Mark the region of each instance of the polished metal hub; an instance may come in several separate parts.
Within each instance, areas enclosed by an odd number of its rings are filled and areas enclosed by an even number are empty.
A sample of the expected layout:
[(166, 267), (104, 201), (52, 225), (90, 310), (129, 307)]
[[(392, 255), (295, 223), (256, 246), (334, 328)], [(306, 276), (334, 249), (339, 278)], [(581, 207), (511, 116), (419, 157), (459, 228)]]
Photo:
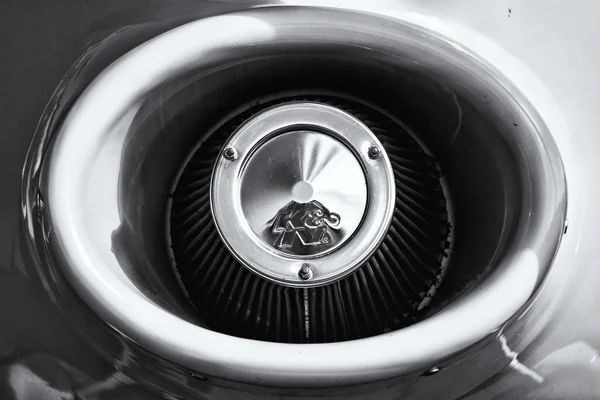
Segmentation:
[[(272, 108), (258, 115), (239, 128), (226, 145), (214, 171), (211, 188), (212, 208), (218, 230), (229, 249), (242, 264), (267, 279), (293, 286), (311, 286), (323, 284), (339, 279), (361, 265), (375, 250), (387, 231), (393, 213), (395, 188), (392, 169), (381, 144), (372, 132), (356, 118), (345, 112), (327, 105), (313, 102), (297, 102)], [(373, 158), (373, 149), (380, 150), (380, 156)]]

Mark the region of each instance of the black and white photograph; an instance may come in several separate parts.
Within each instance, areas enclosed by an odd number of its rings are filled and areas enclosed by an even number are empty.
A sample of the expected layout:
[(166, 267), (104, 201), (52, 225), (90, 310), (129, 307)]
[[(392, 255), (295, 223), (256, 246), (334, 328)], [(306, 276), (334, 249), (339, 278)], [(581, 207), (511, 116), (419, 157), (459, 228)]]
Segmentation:
[(0, 400), (600, 400), (600, 23), (600, 0), (513, 0), (0, 0)]

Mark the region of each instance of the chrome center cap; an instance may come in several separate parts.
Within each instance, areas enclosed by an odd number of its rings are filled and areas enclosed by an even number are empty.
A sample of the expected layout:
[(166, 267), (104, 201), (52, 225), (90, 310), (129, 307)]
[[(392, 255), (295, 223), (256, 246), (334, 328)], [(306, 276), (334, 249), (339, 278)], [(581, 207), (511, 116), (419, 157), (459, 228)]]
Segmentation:
[[(211, 185), (211, 206), (218, 232), (230, 251), (245, 267), (270, 280), (290, 286), (317, 286), (339, 279), (355, 270), (369, 258), (383, 239), (390, 224), (395, 202), (395, 188), (393, 172), (389, 160), (376, 136), (360, 121), (346, 112), (324, 104), (309, 102), (297, 102), (271, 108), (257, 115), (240, 127), (226, 143), (214, 169)], [(373, 148), (381, 151), (373, 158)]]
[(348, 240), (360, 225), (367, 205), (367, 183), (361, 164), (349, 148), (338, 140), (326, 134), (308, 131), (294, 131), (274, 137), (261, 146), (250, 156), (240, 179), (240, 198), (243, 214), (253, 233), (274, 250), (290, 256), (315, 257), (336, 249)]

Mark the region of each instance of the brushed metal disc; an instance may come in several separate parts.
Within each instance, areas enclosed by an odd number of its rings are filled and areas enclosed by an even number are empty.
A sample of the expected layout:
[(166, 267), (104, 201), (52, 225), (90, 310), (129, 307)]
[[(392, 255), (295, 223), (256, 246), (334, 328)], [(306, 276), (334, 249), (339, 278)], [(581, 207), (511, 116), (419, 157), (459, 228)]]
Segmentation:
[(348, 240), (360, 225), (367, 205), (367, 194), (366, 179), (360, 163), (351, 150), (338, 140), (326, 134), (308, 131), (293, 131), (276, 136), (258, 148), (250, 157), (240, 179), (240, 198), (243, 214), (251, 229), (265, 244), (289, 256), (313, 257), (322, 255), (338, 248)]

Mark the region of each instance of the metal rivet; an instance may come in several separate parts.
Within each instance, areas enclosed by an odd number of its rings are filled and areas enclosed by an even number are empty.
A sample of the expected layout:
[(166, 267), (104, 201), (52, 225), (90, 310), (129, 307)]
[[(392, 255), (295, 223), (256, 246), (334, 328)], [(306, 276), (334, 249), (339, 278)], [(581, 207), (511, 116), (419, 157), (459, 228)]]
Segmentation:
[(426, 376), (431, 376), (437, 374), (440, 370), (441, 369), (437, 367), (433, 367), (429, 369), (425, 371), (424, 371), (423, 375)]
[(377, 159), (381, 157), (382, 153), (381, 149), (377, 146), (376, 145), (372, 145), (368, 150), (368, 154), (371, 159)]
[(298, 273), (299, 278), (302, 280), (308, 280), (312, 279), (313, 275), (313, 272), (310, 266), (311, 265), (304, 263)]
[(207, 381), (207, 378), (204, 376), (199, 374), (193, 373), (192, 372), (191, 377), (194, 379), (201, 381)]
[(237, 151), (233, 148), (231, 147), (227, 147), (223, 152), (224, 157), (229, 160), (231, 161), (235, 161), (238, 157), (239, 155)]

